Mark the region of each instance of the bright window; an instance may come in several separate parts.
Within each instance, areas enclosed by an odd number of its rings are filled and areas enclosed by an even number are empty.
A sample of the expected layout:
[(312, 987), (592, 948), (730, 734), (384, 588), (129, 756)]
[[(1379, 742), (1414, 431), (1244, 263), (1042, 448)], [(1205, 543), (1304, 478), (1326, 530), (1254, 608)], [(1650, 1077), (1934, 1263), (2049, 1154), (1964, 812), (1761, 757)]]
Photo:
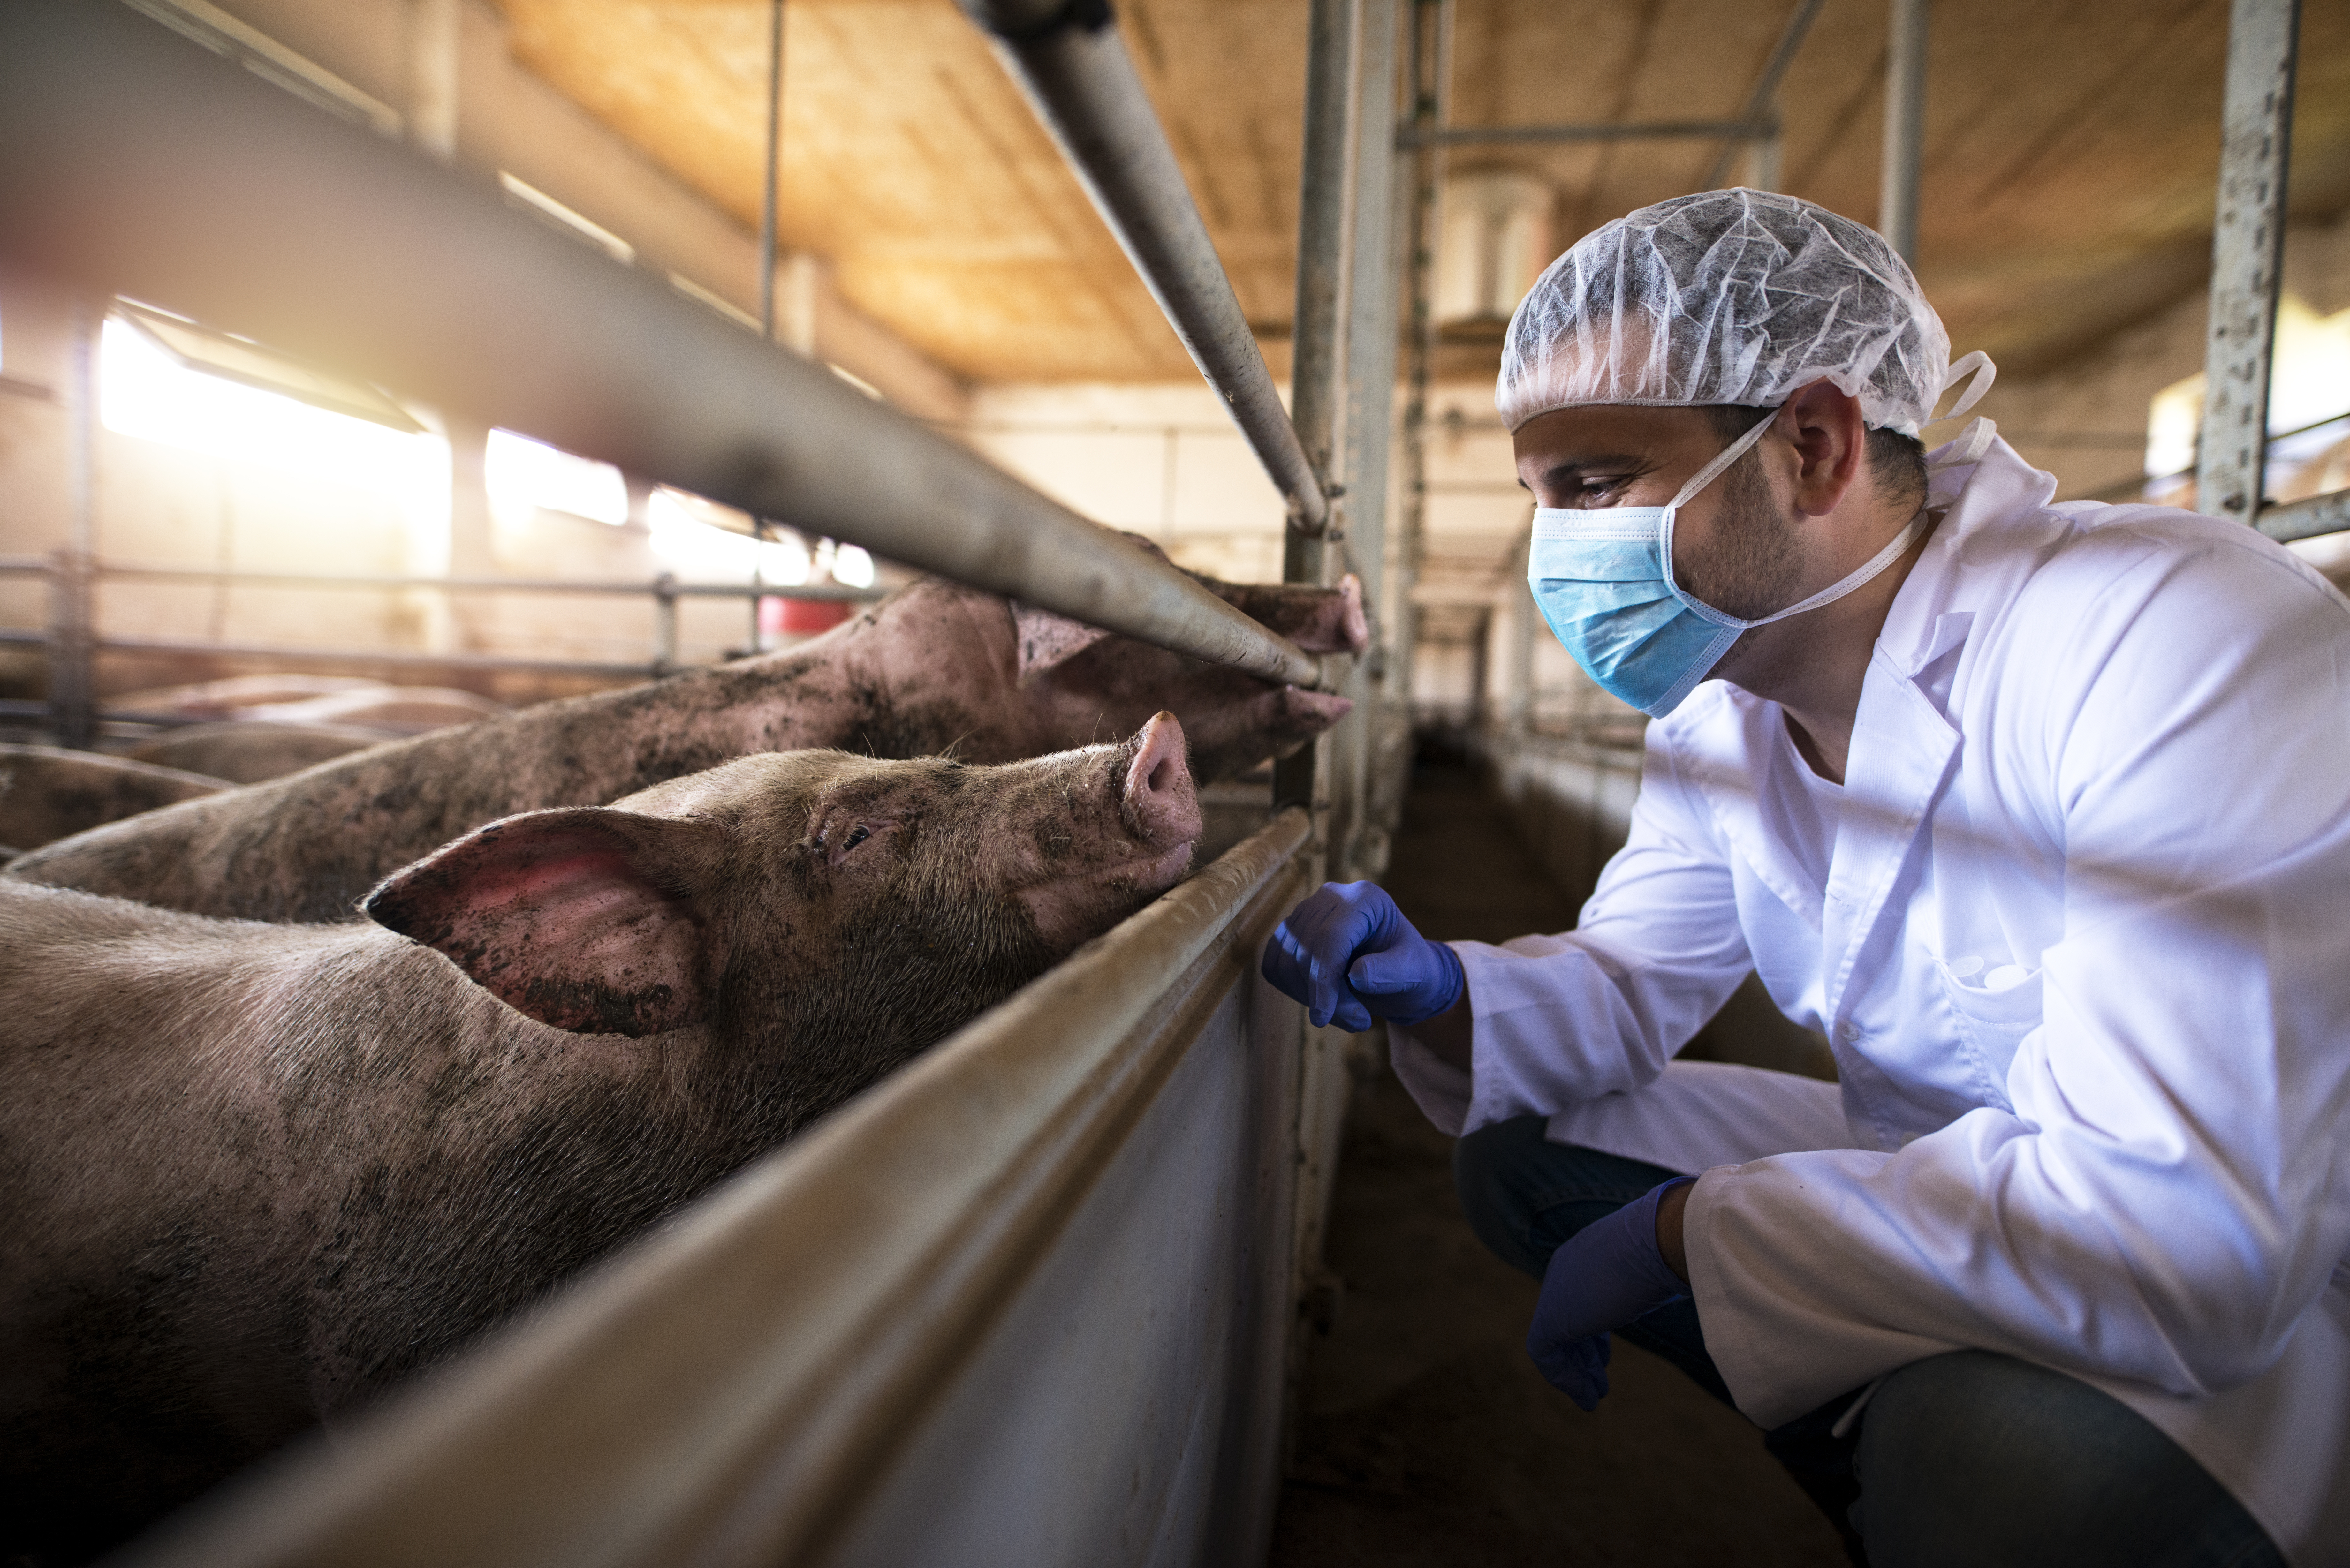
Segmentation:
[(538, 510), (556, 512), (617, 526), (629, 522), (629, 499), (624, 477), (615, 465), (567, 452), (546, 443), (499, 428), (489, 433), (484, 460), (484, 482), (494, 520), (508, 529), (526, 525)]
[(341, 485), (407, 494), (446, 489), (446, 451), (438, 437), (329, 410), (257, 385), (192, 368), (165, 348), (156, 337), (119, 316), (106, 319), (101, 333), (99, 359), (100, 420), (109, 431), (224, 459), (262, 465)]

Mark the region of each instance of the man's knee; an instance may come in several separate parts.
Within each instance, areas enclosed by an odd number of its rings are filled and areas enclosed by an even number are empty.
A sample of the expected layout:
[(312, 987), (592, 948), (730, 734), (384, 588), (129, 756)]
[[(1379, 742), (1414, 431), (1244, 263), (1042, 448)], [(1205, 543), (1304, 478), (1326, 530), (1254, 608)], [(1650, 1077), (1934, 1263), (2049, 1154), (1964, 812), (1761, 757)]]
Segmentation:
[(1856, 1517), (1873, 1568), (1937, 1568), (1946, 1564), (2237, 1564), (2282, 1563), (2240, 1503), (2169, 1438), (2116, 1399), (2074, 1378), (1996, 1353), (1966, 1350), (1929, 1358), (1888, 1376), (1866, 1408), (1856, 1460), (1861, 1492)]
[(1546, 1150), (1545, 1118), (1530, 1116), (1491, 1124), (1457, 1140), (1452, 1157), (1456, 1189), (1468, 1224), (1490, 1250), (1510, 1265), (1540, 1280), (1549, 1261), (1546, 1250), (1538, 1257), (1530, 1239), (1538, 1210), (1537, 1185), (1529, 1179), (1534, 1161)]

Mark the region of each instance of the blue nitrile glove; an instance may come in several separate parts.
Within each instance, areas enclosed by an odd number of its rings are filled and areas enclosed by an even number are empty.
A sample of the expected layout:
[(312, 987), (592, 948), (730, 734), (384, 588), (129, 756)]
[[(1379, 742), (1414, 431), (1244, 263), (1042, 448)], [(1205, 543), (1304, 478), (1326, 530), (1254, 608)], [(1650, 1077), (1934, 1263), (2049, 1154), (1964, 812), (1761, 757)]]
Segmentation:
[(1305, 1003), (1315, 1027), (1334, 1023), (1346, 1031), (1359, 1032), (1371, 1028), (1374, 1016), (1409, 1026), (1449, 1011), (1466, 986), (1461, 961), (1449, 946), (1428, 941), (1402, 916), (1391, 898), (1375, 884), (1364, 882), (1326, 884), (1294, 909), (1268, 940), (1261, 968), (1264, 978), (1289, 997)]
[(1631, 1203), (1579, 1231), (1555, 1251), (1548, 1264), (1527, 1341), (1528, 1353), (1546, 1379), (1588, 1412), (1609, 1389), (1605, 1368), (1610, 1355), (1609, 1333), (1687, 1293), (1688, 1288), (1665, 1261), (1657, 1241), (1657, 1210), (1664, 1193), (1694, 1179), (1683, 1178), (1659, 1185)]

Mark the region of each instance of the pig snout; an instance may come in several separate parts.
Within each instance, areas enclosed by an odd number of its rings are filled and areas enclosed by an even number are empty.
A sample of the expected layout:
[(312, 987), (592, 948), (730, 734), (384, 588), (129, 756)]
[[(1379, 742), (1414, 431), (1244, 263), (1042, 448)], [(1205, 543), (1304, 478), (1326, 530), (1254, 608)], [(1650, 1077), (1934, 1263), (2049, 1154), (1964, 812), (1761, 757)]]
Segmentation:
[(1122, 746), (1098, 748), (1044, 761), (1035, 783), (1043, 788), (1031, 803), (1038, 816), (1037, 831), (1008, 842), (1024, 865), (1018, 872), (1017, 896), (1033, 917), (1039, 935), (1052, 951), (1065, 952), (1134, 911), (1177, 882), (1187, 870), (1202, 826), (1181, 724), (1172, 713), (1160, 711)]
[(1122, 816), (1128, 832), (1146, 846), (1188, 850), (1202, 833), (1202, 818), (1188, 763), (1183, 730), (1173, 713), (1162, 711), (1153, 717), (1136, 739), (1137, 753), (1126, 770), (1122, 795)]

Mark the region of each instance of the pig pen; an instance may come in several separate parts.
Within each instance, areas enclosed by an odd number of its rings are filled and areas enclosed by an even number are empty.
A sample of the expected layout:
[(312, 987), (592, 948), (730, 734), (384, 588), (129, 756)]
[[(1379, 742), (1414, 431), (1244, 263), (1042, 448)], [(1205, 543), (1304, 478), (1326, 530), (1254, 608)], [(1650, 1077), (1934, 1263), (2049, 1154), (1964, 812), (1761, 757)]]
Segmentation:
[(159, 1564), (748, 1562), (868, 1565), (1251, 1562), (1262, 1557), (1275, 1499), (1300, 1225), (1301, 1105), (1323, 1087), (1306, 1081), (1297, 1010), (1257, 978), (1257, 955), (1272, 926), (1311, 883), (1309, 820), (1292, 809), (1161, 899), (494, 1341), (332, 1440), (317, 1438), (134, 1551), (128, 1561)]
[[(936, 434), (349, 126), (124, 9), (41, 0), (0, 13), (0, 254), (364, 372), (385, 385), (762, 516), (784, 516), (891, 559), (1211, 662), (1351, 696), (1355, 713), (1274, 774), (1251, 834), (1166, 897), (481, 1346), (342, 1428), (298, 1445), (132, 1546), (120, 1561), (141, 1563), (1244, 1563), (1262, 1561), (1273, 1523), (1305, 1297), (1314, 1296), (1347, 1078), (1339, 1044), (1256, 976), (1270, 928), (1320, 877), (1375, 870), (1394, 822), (1388, 659), (1325, 667), (1156, 560)], [(1113, 23), (1083, 7), (967, 0), (1290, 505), (1284, 581), (1324, 585), (1354, 571), (1383, 635), (1404, 617), (1410, 560), (1386, 571), (1387, 442), (1394, 370), (1392, 0), (1315, 0), (1312, 16), (1292, 409), (1284, 409)], [(88, 684), (87, 517), (57, 572), (63, 631), (47, 640), (63, 687)], [(462, 259), (474, 286), (453, 295), (434, 279)], [(483, 342), (505, 344), (494, 379), (479, 364)], [(67, 400), (86, 425), (92, 405), (81, 382)]]

